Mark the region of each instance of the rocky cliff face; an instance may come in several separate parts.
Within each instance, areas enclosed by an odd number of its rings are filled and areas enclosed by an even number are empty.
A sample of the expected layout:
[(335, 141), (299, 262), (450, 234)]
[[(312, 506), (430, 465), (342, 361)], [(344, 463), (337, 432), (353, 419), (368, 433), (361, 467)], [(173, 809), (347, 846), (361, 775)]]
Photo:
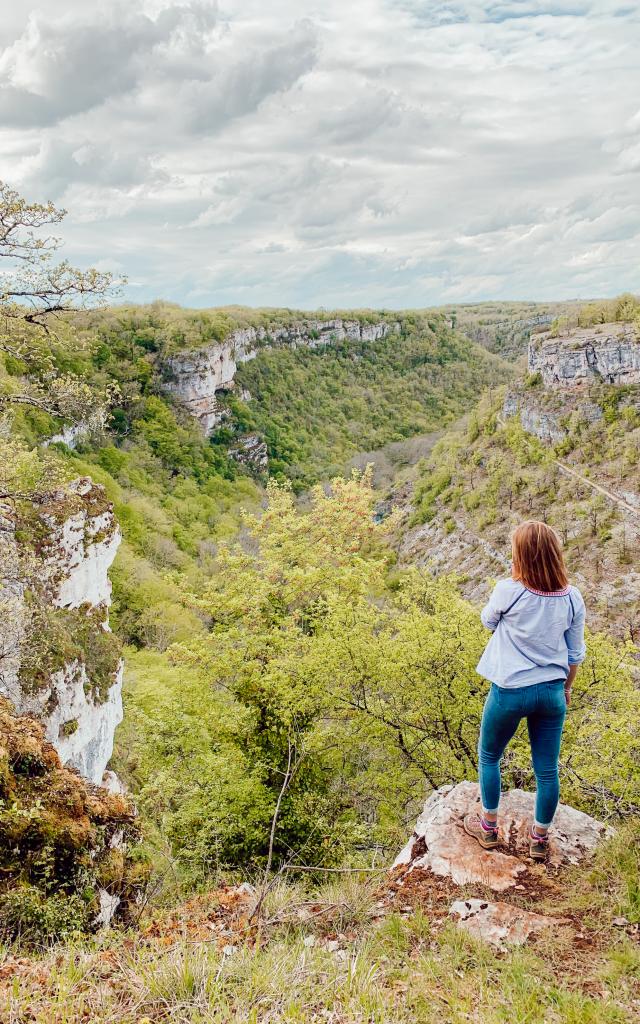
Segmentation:
[(503, 408), (503, 415), (505, 419), (518, 415), (524, 430), (542, 440), (556, 442), (561, 441), (566, 435), (566, 430), (562, 427), (559, 413), (552, 411), (543, 410), (537, 407), (535, 401), (514, 390), (506, 396)]
[(258, 475), (266, 473), (268, 466), (268, 451), (264, 436), (257, 432), (253, 432), (239, 437), (235, 446), (229, 448), (228, 453), (230, 457), (244, 465)]
[(552, 337), (550, 331), (532, 336), (529, 346), (528, 364), (530, 373), (540, 373), (544, 384), (549, 387), (562, 388), (576, 388), (598, 381), (611, 384), (640, 384), (640, 340), (633, 324), (625, 323), (610, 323), (577, 329), (566, 337)]
[(533, 391), (523, 387), (516, 387), (507, 394), (503, 406), (503, 415), (505, 419), (518, 415), (522, 426), (525, 431), (545, 442), (557, 443), (567, 437), (570, 426), (579, 422), (585, 425), (593, 424), (603, 419), (603, 409), (576, 388), (569, 394), (563, 394), (556, 390), (542, 392), (538, 389)]
[(260, 348), (282, 345), (303, 346), (314, 348), (347, 338), (353, 340), (375, 341), (398, 329), (400, 325), (384, 322), (371, 323), (338, 318), (328, 320), (310, 319), (279, 326), (274, 324), (268, 329), (251, 327), (234, 331), (223, 341), (195, 351), (173, 356), (164, 363), (165, 387), (200, 423), (205, 433), (210, 433), (221, 420), (222, 414), (215, 394), (233, 389), (237, 365), (255, 357)]
[(24, 524), (16, 524), (7, 513), (1, 522), (4, 578), (0, 583), (0, 602), (4, 612), (0, 626), (0, 694), (9, 698), (18, 713), (35, 715), (44, 723), (46, 739), (54, 745), (63, 762), (72, 765), (94, 783), (100, 784), (112, 751), (114, 732), (122, 717), (122, 663), (118, 641), (111, 635), (107, 618), (112, 588), (107, 574), (120, 542), (120, 533), (103, 489), (84, 477), (56, 494), (45, 505), (36, 509), (26, 537)]

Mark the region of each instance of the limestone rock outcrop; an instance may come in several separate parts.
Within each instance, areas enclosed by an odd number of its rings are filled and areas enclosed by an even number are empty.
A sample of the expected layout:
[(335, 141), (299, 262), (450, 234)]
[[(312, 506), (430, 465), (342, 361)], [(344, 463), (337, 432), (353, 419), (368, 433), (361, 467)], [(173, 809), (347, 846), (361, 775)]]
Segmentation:
[(9, 695), (10, 689), (16, 687), (20, 666), (20, 657), (25, 631), (24, 603), (25, 599), (25, 582), (20, 553), (20, 548), (15, 535), (15, 524), (11, 508), (7, 505), (0, 510), (0, 565), (1, 569), (0, 586), (0, 695)]
[(514, 905), (502, 902), (490, 902), (477, 898), (456, 900), (450, 907), (450, 916), (462, 929), (500, 949), (513, 945), (522, 945), (531, 937), (564, 922), (560, 919), (528, 911)]
[[(35, 510), (30, 545), (16, 540), (16, 525), (7, 514), (3, 520), (3, 578), (0, 582), (0, 603), (6, 611), (0, 618), (0, 695), (9, 699), (18, 714), (30, 714), (44, 723), (46, 740), (52, 743), (64, 763), (73, 766), (90, 781), (100, 784), (112, 752), (114, 732), (122, 717), (122, 662), (119, 643), (109, 631), (108, 614), (112, 587), (107, 575), (122, 537), (103, 489), (87, 478), (77, 480)], [(39, 599), (34, 603), (33, 590)]]
[(569, 335), (553, 337), (550, 331), (533, 335), (529, 343), (528, 365), (530, 373), (540, 373), (545, 386), (565, 389), (585, 386), (596, 381), (620, 385), (640, 383), (640, 341), (635, 326), (630, 323), (610, 323), (575, 329)]
[[(512, 790), (503, 794), (500, 805), (499, 822), (503, 845), (487, 854), (474, 839), (466, 834), (462, 825), (465, 815), (480, 809), (479, 787), (476, 783), (462, 782), (455, 786), (442, 786), (428, 798), (410, 839), (392, 866), (412, 870), (417, 867), (428, 869), (435, 874), (450, 879), (458, 885), (481, 884), (497, 892), (502, 892), (514, 888), (527, 868), (528, 831), (534, 814), (534, 794), (519, 790)], [(579, 863), (609, 832), (607, 826), (578, 810), (560, 803), (551, 830), (547, 865), (552, 868)]]
[(206, 434), (210, 433), (221, 420), (224, 414), (216, 395), (234, 388), (237, 365), (255, 357), (260, 349), (284, 345), (314, 348), (347, 338), (352, 340), (375, 341), (398, 329), (400, 324), (383, 321), (371, 323), (362, 320), (330, 319), (307, 319), (268, 327), (249, 327), (233, 331), (225, 340), (194, 351), (185, 351), (166, 360), (164, 364), (165, 387), (198, 421)]
[(249, 335), (254, 329), (233, 332), (225, 343), (216, 344), (193, 352), (187, 352), (166, 361), (165, 368), (165, 387), (199, 423), (206, 434), (210, 434), (223, 417), (219, 402), (216, 396), (219, 392), (233, 390), (237, 364), (255, 357), (256, 351), (250, 347)]
[(264, 474), (268, 468), (268, 451), (264, 436), (256, 431), (248, 434), (240, 436), (235, 444), (228, 449), (229, 457), (246, 466), (257, 474)]
[(530, 390), (521, 387), (513, 389), (506, 395), (502, 412), (505, 419), (518, 415), (524, 431), (547, 443), (556, 443), (561, 441), (569, 434), (566, 425), (568, 420), (576, 420), (588, 425), (601, 421), (604, 414), (600, 405), (575, 389), (570, 396), (547, 390)]
[[(107, 609), (111, 602), (111, 583), (107, 574), (121, 542), (121, 533), (114, 516), (111, 503), (107, 501), (104, 489), (86, 477), (74, 481), (54, 498), (53, 509), (43, 509), (40, 518), (50, 531), (43, 544), (44, 562), (53, 604), (58, 607), (77, 608), (84, 604)], [(60, 512), (55, 499), (69, 509), (60, 522)]]
[[(450, 899), (452, 886), (464, 887), (449, 908), (449, 917), (465, 930), (500, 949), (523, 943), (548, 928), (556, 928), (569, 923), (565, 918), (548, 913), (538, 913), (526, 906), (519, 905), (523, 897), (530, 902), (541, 888), (541, 873), (557, 875), (561, 867), (578, 864), (593, 851), (599, 842), (613, 834), (613, 830), (588, 815), (569, 806), (559, 805), (551, 830), (546, 867), (533, 863), (528, 855), (528, 834), (534, 811), (534, 794), (514, 789), (502, 795), (498, 819), (501, 841), (498, 848), (486, 852), (462, 827), (465, 814), (479, 811), (481, 806), (479, 788), (476, 783), (463, 782), (455, 786), (447, 785), (433, 792), (426, 801), (411, 837), (392, 867), (397, 886), (415, 890), (423, 877), (442, 879), (443, 899)], [(486, 897), (486, 889), (505, 894), (504, 900), (494, 901)]]
[(536, 436), (541, 440), (555, 443), (563, 440), (566, 435), (566, 431), (560, 423), (560, 414), (554, 411), (538, 408), (534, 402), (526, 400), (522, 395), (512, 392), (507, 395), (503, 407), (503, 416), (507, 418), (518, 415), (523, 429), (528, 433)]
[(107, 765), (112, 755), (115, 731), (123, 716), (122, 694), (123, 664), (120, 660), (111, 684), (102, 695), (96, 692), (86, 666), (82, 661), (74, 660), (52, 675), (49, 686), (40, 691), (36, 699), (23, 699), (20, 710), (35, 713), (45, 722), (47, 738), (55, 748), (63, 763), (75, 767), (81, 775), (96, 784), (103, 785)]

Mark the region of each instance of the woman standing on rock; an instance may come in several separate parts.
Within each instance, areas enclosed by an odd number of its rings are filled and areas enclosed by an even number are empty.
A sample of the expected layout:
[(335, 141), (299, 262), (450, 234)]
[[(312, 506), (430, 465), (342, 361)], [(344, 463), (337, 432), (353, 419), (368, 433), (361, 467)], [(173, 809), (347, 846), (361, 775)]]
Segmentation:
[(521, 719), (526, 717), (537, 789), (534, 821), (530, 831), (530, 855), (537, 860), (545, 859), (549, 828), (559, 801), (558, 763), (563, 726), (576, 672), (586, 653), (584, 638), (585, 606), (579, 590), (569, 584), (559, 536), (543, 522), (527, 521), (516, 528), (512, 536), (512, 578), (499, 581), (481, 615), (482, 622), (493, 633), (476, 669), (492, 684), (484, 706), (478, 750), (482, 813), (467, 815), (463, 828), (487, 850), (498, 844), (497, 819), (501, 788), (500, 763), (504, 750), (514, 735)]

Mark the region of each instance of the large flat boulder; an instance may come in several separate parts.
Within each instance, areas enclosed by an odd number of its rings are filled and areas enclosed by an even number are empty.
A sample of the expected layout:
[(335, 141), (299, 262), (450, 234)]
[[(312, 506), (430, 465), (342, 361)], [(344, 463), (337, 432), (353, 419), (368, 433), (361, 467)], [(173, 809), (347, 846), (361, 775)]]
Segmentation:
[(450, 908), (450, 915), (462, 929), (500, 949), (513, 945), (522, 945), (532, 936), (538, 934), (544, 930), (566, 922), (562, 920), (531, 912), (504, 902), (489, 902), (476, 898), (455, 901)]
[[(427, 869), (460, 885), (482, 884), (499, 893), (516, 886), (531, 864), (528, 858), (528, 831), (534, 815), (534, 794), (519, 790), (512, 790), (503, 794), (498, 819), (502, 843), (497, 850), (484, 851), (474, 839), (464, 832), (462, 822), (467, 813), (479, 811), (481, 806), (479, 788), (476, 783), (462, 782), (455, 786), (443, 786), (429, 796), (410, 839), (396, 859), (393, 867), (411, 870), (416, 867)], [(561, 803), (551, 828), (547, 865), (552, 868), (578, 863), (595, 848), (600, 839), (612, 832), (607, 826), (584, 813)]]

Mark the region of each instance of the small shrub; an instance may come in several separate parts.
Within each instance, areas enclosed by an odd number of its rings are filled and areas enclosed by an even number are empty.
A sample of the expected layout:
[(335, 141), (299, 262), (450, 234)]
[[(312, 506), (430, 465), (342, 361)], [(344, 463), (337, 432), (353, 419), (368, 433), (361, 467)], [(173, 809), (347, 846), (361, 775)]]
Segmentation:
[(73, 934), (86, 930), (89, 923), (89, 902), (77, 894), (58, 893), (48, 896), (44, 895), (40, 889), (31, 885), (21, 885), (11, 891), (0, 896), (0, 934), (5, 938), (11, 940), (19, 939), (31, 944), (40, 944), (66, 938)]

